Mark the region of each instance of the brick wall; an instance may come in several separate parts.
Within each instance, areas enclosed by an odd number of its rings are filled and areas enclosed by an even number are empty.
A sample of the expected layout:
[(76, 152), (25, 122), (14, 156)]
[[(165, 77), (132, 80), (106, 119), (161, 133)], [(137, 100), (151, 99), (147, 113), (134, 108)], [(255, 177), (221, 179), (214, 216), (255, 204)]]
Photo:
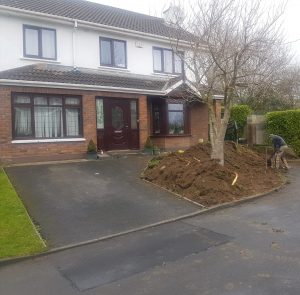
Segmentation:
[(152, 138), (152, 141), (154, 145), (160, 147), (161, 149), (170, 150), (184, 149), (190, 147), (191, 145), (191, 136), (171, 136), (167, 137), (156, 137)]
[(214, 109), (216, 116), (218, 126), (221, 126), (221, 115), (222, 109), (221, 111), (222, 106), (221, 104), (221, 100), (214, 100)]
[[(60, 89), (44, 88), (20, 87), (0, 87), (0, 162), (4, 163), (15, 162), (42, 161), (48, 160), (80, 158), (85, 157), (88, 142), (91, 138), (95, 143), (97, 142), (96, 127), (96, 117), (95, 96), (108, 97), (112, 97), (128, 99), (139, 99), (140, 142), (143, 145), (148, 135), (147, 116), (147, 101), (146, 96), (142, 95), (118, 93), (98, 92)], [(12, 143), (12, 125), (11, 92), (37, 93), (52, 94), (58, 94), (81, 95), (83, 107), (83, 137), (87, 140), (82, 142), (37, 143)]]
[[(95, 96), (130, 99), (138, 99), (139, 117), (139, 138), (140, 148), (143, 148), (147, 138), (150, 134), (150, 111), (146, 95), (102, 92), (60, 89), (44, 88), (20, 87), (0, 87), (0, 163), (39, 161), (45, 161), (59, 159), (66, 159), (81, 158), (85, 157), (88, 142), (91, 138), (96, 144), (97, 141)], [(82, 95), (83, 111), (83, 136), (86, 141), (80, 142), (39, 143), (12, 143), (12, 125), (11, 92), (37, 93), (54, 94)], [(179, 137), (167, 137), (153, 138), (154, 144), (162, 148), (168, 149), (185, 148), (197, 143), (199, 139), (208, 140), (208, 118), (207, 107), (205, 104), (195, 103), (191, 108), (190, 113), (191, 135)]]
[(201, 140), (208, 141), (208, 109), (206, 104), (198, 103), (194, 103), (190, 109), (190, 136), (182, 136), (152, 137), (153, 144), (163, 149), (170, 150), (178, 149), (183, 148), (187, 148), (198, 143), (200, 139)]
[(201, 140), (207, 141), (208, 139), (208, 108), (206, 104), (198, 103), (196, 103), (192, 106), (191, 111), (191, 145), (195, 145), (196, 144)]
[(143, 148), (149, 134), (148, 126), (149, 127), (148, 121), (147, 102), (147, 96), (143, 95), (142, 94), (139, 98), (139, 140), (140, 148)]

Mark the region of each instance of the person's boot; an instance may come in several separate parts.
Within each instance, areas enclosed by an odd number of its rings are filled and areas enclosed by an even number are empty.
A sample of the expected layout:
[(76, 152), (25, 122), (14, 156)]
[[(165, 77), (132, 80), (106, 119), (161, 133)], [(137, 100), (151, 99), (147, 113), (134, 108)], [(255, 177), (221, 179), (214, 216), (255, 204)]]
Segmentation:
[(287, 169), (290, 169), (290, 166), (288, 164), (286, 159), (284, 158), (282, 158), (282, 162), (283, 162), (285, 167), (283, 168)]
[(273, 169), (275, 169), (275, 164), (276, 160), (274, 158), (272, 161), (271, 159), (271, 163), (270, 167)]

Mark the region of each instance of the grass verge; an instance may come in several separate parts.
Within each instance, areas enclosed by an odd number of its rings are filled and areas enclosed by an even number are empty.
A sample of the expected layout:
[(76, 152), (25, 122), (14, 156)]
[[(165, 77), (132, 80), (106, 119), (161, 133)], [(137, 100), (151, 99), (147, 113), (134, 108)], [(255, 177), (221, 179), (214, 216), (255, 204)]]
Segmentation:
[(33, 254), (46, 250), (46, 246), (44, 242), (41, 238), (31, 220), (24, 206), (13, 187), (3, 169), (0, 167), (0, 258), (4, 258), (22, 256)]

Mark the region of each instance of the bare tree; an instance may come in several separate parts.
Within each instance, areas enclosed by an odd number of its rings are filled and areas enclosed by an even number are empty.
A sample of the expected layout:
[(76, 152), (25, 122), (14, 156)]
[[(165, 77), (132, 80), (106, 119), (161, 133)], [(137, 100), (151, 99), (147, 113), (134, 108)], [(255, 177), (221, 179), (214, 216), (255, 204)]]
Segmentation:
[(274, 77), (268, 81), (263, 82), (259, 85), (255, 85), (240, 90), (238, 94), (238, 102), (244, 104), (248, 104), (255, 113), (259, 114), (263, 114), (270, 111), (284, 110), (288, 109), (299, 108), (300, 98), (300, 66), (294, 65), (289, 67), (283, 71), (275, 73)]
[[(171, 25), (177, 27), (179, 33), (178, 38), (170, 38), (173, 49), (180, 54), (178, 45), (182, 36), (182, 32), (188, 32), (189, 39), (185, 54), (182, 58), (186, 69), (186, 80), (199, 95), (197, 99), (208, 104), (210, 132), (210, 139), (212, 147), (211, 158), (219, 161), (224, 166), (224, 139), (230, 115), (231, 106), (237, 97), (238, 90), (255, 85), (256, 87), (274, 78), (274, 72), (283, 71), (288, 63), (288, 55), (281, 35), (279, 22), (285, 7), (284, 3), (268, 10), (262, 4), (262, 0), (199, 0), (187, 11), (183, 22), (182, 15), (176, 20), (177, 9)], [(214, 95), (223, 95), (224, 117), (218, 118), (214, 103)]]

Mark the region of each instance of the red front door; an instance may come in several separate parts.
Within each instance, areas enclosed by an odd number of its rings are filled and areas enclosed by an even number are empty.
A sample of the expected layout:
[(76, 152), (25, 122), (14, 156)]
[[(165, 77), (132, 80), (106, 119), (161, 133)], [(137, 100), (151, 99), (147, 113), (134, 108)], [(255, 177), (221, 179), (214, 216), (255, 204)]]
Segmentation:
[(137, 100), (133, 99), (104, 98), (97, 97), (96, 105), (97, 117), (97, 141), (98, 149), (110, 150), (139, 149), (139, 131), (138, 108)]
[(129, 149), (129, 135), (130, 106), (129, 101), (112, 99), (106, 101), (104, 109), (105, 115), (105, 145), (107, 150), (125, 149)]

